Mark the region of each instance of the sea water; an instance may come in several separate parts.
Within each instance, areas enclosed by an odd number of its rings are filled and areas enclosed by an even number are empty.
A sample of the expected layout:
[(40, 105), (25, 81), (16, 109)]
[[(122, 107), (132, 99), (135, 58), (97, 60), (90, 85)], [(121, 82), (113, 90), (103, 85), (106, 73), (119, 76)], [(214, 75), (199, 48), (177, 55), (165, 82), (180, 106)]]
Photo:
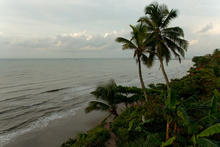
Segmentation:
[[(135, 60), (131, 59), (0, 59), (0, 147), (1, 147), (8, 143), (17, 137), (24, 134), (47, 126), (49, 122), (66, 117), (72, 117), (77, 109), (87, 106), (88, 102), (95, 98), (89, 93), (94, 90), (97, 85), (105, 83), (112, 79), (114, 79), (116, 83), (125, 86), (134, 86), (141, 87), (139, 82), (138, 67)], [(169, 78), (179, 78), (187, 74), (187, 70), (194, 64), (189, 60), (182, 60), (181, 64), (176, 60), (171, 60), (165, 68)], [(155, 61), (154, 66), (150, 69), (149, 69), (142, 65), (142, 71), (144, 82), (146, 86), (151, 83), (165, 83), (158, 61)]]

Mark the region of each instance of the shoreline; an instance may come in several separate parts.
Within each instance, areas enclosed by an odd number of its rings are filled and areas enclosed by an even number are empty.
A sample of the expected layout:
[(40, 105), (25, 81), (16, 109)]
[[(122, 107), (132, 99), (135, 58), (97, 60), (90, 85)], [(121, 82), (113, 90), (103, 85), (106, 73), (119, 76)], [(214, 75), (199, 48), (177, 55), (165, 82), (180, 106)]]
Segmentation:
[[(19, 136), (12, 140), (8, 143), (2, 146), (0, 144), (0, 147), (23, 147), (30, 146), (35, 147), (61, 146), (61, 144), (65, 142), (70, 138), (75, 138), (76, 134), (81, 132), (85, 133), (99, 124), (108, 114), (107, 112), (94, 111), (87, 114), (85, 114), (84, 109), (84, 107), (81, 108), (75, 111), (75, 115), (71, 115), (68, 117), (63, 118), (51, 121), (47, 126), (41, 129), (32, 131)], [(188, 73), (186, 71), (182, 72), (181, 70), (177, 70), (178, 75), (171, 70), (170, 76), (173, 77), (180, 77), (184, 76)], [(157, 77), (156, 79), (152, 79), (152, 81), (148, 79), (148, 83), (164, 83), (163, 78), (159, 78)], [(183, 66), (184, 69), (189, 66)]]
[(40, 130), (30, 132), (22, 135), (16, 138), (7, 144), (2, 147), (15, 147), (13, 146), (20, 147), (30, 147), (28, 146), (35, 147), (46, 147), (51, 146), (56, 147), (60, 147), (62, 143), (66, 142), (69, 138), (74, 138), (76, 137), (76, 133), (85, 133), (89, 130), (98, 125), (108, 114), (107, 112), (95, 111), (85, 114), (84, 108), (79, 108), (81, 109), (76, 110), (76, 114), (73, 116), (66, 118), (64, 118), (50, 122), (48, 125)]

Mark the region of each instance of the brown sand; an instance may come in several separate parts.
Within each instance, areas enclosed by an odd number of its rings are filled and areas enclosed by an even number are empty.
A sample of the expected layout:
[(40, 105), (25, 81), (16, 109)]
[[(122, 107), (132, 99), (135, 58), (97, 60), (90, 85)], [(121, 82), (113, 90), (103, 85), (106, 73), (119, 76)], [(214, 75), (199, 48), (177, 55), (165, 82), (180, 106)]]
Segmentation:
[(60, 147), (62, 143), (68, 140), (68, 138), (75, 138), (76, 133), (82, 132), (86, 132), (94, 127), (100, 123), (108, 114), (107, 112), (94, 111), (90, 113), (86, 114), (85, 115), (84, 109), (80, 109), (76, 111), (76, 115), (75, 115), (70, 118), (66, 118), (58, 120), (52, 122), (46, 127), (40, 130), (33, 132), (28, 133), (21, 136), (20, 136), (13, 141), (3, 147)]

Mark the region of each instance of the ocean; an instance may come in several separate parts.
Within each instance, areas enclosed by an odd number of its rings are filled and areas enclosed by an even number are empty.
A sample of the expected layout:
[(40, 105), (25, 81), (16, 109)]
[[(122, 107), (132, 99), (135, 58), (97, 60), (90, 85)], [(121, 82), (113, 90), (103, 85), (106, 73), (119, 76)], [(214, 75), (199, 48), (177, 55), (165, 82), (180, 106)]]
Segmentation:
[[(138, 67), (134, 59), (0, 59), (0, 147), (2, 147), (17, 137), (24, 134), (46, 127), (50, 122), (67, 117), (74, 117), (77, 109), (88, 106), (89, 101), (94, 100), (94, 97), (89, 93), (95, 89), (97, 85), (105, 83), (113, 78), (118, 85), (129, 86), (134, 86), (141, 87), (139, 80)], [(182, 60), (181, 64), (176, 60), (171, 60), (165, 68), (169, 78), (179, 78), (187, 74), (187, 72), (193, 64), (191, 60)], [(149, 69), (142, 65), (142, 72), (144, 81), (146, 86), (152, 83), (165, 83), (162, 73), (159, 67), (159, 62), (156, 60), (154, 66), (150, 69)]]

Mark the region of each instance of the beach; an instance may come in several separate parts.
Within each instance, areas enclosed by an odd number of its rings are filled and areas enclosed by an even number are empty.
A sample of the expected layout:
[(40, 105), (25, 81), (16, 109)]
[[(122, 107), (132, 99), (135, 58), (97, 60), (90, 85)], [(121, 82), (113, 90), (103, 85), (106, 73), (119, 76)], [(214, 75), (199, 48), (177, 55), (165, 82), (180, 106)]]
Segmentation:
[(96, 111), (86, 114), (85, 115), (84, 109), (80, 109), (76, 111), (76, 115), (75, 115), (71, 117), (60, 119), (56, 121), (54, 121), (48, 124), (48, 126), (36, 131), (32, 132), (30, 132), (21, 136), (20, 136), (5, 146), (6, 147), (57, 147), (61, 146), (62, 143), (68, 140), (68, 138), (75, 138), (77, 132), (78, 133), (83, 132), (85, 133), (100, 123), (109, 114), (106, 112)]

